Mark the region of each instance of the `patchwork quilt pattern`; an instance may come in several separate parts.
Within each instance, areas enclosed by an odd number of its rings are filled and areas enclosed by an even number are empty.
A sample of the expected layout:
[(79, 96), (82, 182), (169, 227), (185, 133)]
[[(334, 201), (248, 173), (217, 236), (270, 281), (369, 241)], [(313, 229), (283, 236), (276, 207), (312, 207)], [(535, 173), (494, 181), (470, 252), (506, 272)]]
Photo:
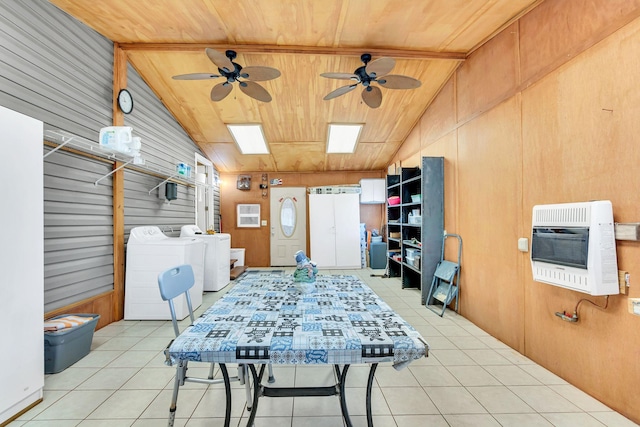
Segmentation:
[(428, 347), (418, 332), (398, 315), (365, 284), (355, 276), (339, 275), (318, 275), (312, 292), (302, 293), (291, 275), (261, 273), (246, 275), (222, 298), (208, 309), (172, 343), (169, 352), (172, 362), (183, 360), (224, 363), (321, 364), (347, 364), (392, 362), (398, 366), (427, 355)]

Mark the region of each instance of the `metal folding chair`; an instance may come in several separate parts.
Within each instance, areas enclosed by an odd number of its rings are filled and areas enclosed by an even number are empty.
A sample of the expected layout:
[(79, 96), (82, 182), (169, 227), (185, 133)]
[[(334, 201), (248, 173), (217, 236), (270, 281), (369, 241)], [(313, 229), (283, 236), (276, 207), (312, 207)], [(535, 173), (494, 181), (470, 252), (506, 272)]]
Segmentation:
[[(193, 286), (195, 282), (193, 270), (190, 265), (181, 265), (169, 269), (159, 274), (158, 281), (161, 296), (164, 301), (168, 301), (170, 309), (173, 326), (176, 337), (180, 334), (174, 306), (173, 299), (182, 294), (186, 295), (185, 296), (192, 325), (195, 319), (194, 318), (191, 300), (189, 291)], [(215, 363), (211, 363), (208, 378), (191, 377), (187, 376), (188, 362), (186, 361), (179, 361), (176, 367), (176, 374), (169, 416), (168, 425), (170, 427), (174, 425), (179, 387), (186, 382), (192, 382), (206, 384), (214, 384), (223, 383), (224, 379), (213, 379)], [(248, 368), (247, 365), (242, 364), (238, 366), (238, 373), (237, 377), (231, 377), (230, 380), (236, 380), (245, 385), (247, 400), (247, 407), (250, 411), (252, 402)], [(172, 340), (165, 350), (165, 355), (167, 359), (166, 363), (170, 365), (168, 350), (171, 344)], [(223, 375), (228, 376), (225, 365), (220, 365)]]

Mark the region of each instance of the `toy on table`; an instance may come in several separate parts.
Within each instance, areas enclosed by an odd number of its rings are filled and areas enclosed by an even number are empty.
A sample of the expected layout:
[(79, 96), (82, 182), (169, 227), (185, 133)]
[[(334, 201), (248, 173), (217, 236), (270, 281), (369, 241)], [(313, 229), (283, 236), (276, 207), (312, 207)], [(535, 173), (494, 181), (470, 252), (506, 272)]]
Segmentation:
[(300, 250), (295, 253), (295, 258), (297, 265), (297, 267), (294, 273), (294, 282), (311, 283), (315, 282), (316, 275), (318, 271), (316, 264), (313, 261), (309, 260), (303, 251)]

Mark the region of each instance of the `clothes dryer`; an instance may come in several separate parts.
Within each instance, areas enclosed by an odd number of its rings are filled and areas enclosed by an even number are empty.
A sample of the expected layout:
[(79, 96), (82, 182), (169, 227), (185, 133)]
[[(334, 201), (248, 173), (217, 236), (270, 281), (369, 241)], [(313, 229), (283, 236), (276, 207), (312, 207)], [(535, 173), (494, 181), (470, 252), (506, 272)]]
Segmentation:
[(181, 237), (196, 237), (204, 240), (205, 244), (204, 279), (204, 291), (218, 291), (222, 289), (230, 283), (230, 258), (231, 238), (230, 234), (221, 233), (211, 234), (204, 234), (197, 225), (185, 225), (181, 227)]
[[(125, 286), (125, 303), (124, 316), (125, 320), (170, 320), (171, 316), (168, 303), (162, 300), (158, 285), (158, 274), (170, 268), (184, 264), (190, 264), (194, 270), (195, 282), (190, 291), (190, 296), (194, 310), (202, 304), (204, 265), (204, 255), (205, 245), (203, 239), (193, 238), (175, 238), (166, 236), (157, 226), (144, 226), (132, 228), (127, 244)], [(184, 293), (174, 299), (176, 315), (179, 320), (187, 317), (189, 313)]]

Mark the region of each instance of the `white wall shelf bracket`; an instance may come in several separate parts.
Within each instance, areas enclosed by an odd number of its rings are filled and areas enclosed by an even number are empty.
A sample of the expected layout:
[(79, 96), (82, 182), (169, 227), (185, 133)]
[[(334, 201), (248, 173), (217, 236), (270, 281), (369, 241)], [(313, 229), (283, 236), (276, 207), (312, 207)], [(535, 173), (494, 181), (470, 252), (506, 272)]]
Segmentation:
[(135, 161), (132, 159), (118, 167), (109, 173), (107, 174), (95, 181), (94, 185), (97, 186), (100, 181), (108, 177), (129, 164)]
[(50, 155), (52, 154), (67, 144), (73, 141), (75, 137), (75, 136), (67, 138), (66, 139), (63, 135), (62, 138), (62, 143), (51, 150), (44, 154), (43, 158), (45, 158)]

